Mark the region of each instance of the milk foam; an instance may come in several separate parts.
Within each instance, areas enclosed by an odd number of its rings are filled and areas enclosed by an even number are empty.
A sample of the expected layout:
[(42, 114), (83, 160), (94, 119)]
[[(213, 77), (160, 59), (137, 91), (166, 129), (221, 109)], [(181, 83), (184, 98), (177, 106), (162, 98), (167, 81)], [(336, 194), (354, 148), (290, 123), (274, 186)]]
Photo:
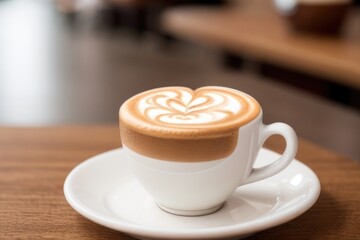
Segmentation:
[(149, 90), (134, 96), (126, 101), (120, 109), (120, 121), (124, 128), (128, 128), (135, 132), (151, 136), (165, 138), (179, 139), (210, 138), (233, 135), (240, 127), (256, 118), (261, 113), (261, 108), (258, 102), (250, 96), (242, 92), (230, 88), (209, 86), (200, 88), (194, 90), (184, 87), (168, 87)]
[(152, 158), (169, 161), (198, 162), (222, 159), (232, 154), (237, 145), (239, 128), (258, 118), (261, 114), (261, 108), (258, 102), (250, 96), (237, 90), (223, 87), (209, 86), (194, 90), (183, 87), (169, 87), (154, 89), (140, 93), (130, 98), (121, 106), (119, 114), (121, 140), (123, 145), (137, 153)]
[(241, 111), (242, 106), (240, 101), (231, 95), (220, 92), (204, 92), (198, 95), (188, 90), (180, 89), (172, 89), (170, 90), (156, 92), (143, 97), (136, 106), (137, 110), (148, 119), (155, 123), (175, 124), (178, 125), (208, 124), (213, 122), (217, 122), (225, 119), (230, 118)]

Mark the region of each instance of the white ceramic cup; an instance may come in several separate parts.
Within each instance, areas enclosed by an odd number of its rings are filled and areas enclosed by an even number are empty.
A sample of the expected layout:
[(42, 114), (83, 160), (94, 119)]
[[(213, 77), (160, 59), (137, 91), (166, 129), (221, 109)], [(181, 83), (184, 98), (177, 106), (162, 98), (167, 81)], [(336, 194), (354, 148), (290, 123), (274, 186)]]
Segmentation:
[[(192, 216), (208, 214), (218, 210), (237, 187), (267, 178), (276, 174), (286, 168), (294, 158), (296, 154), (298, 143), (296, 134), (292, 128), (288, 125), (283, 123), (275, 123), (268, 125), (262, 124), (262, 110), (257, 117), (248, 123), (239, 128), (238, 141), (234, 152), (228, 157), (222, 159), (202, 162), (179, 162), (158, 160), (141, 155), (123, 145), (125, 151), (131, 163), (134, 172), (138, 180), (143, 187), (163, 210), (174, 214)], [(266, 139), (275, 134), (282, 135), (286, 142), (286, 148), (282, 156), (271, 164), (260, 168), (253, 168), (258, 153)]]

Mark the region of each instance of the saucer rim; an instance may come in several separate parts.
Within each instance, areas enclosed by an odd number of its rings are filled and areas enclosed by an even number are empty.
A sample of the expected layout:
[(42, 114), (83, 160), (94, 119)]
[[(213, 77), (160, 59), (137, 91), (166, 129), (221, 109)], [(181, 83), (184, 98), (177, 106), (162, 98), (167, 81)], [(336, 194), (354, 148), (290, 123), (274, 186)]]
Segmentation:
[[(312, 187), (305, 198), (297, 204), (285, 208), (280, 211), (246, 222), (226, 226), (197, 229), (167, 229), (159, 227), (151, 227), (129, 222), (124, 219), (119, 219), (113, 220), (99, 214), (94, 210), (85, 207), (71, 195), (71, 184), (72, 180), (77, 173), (91, 164), (114, 154), (123, 154), (123, 148), (117, 148), (93, 156), (83, 161), (73, 168), (67, 176), (64, 183), (63, 189), (66, 200), (74, 210), (84, 217), (96, 223), (114, 230), (119, 231), (134, 236), (140, 236), (148, 238), (162, 239), (166, 238), (199, 239), (215, 239), (227, 237), (242, 236), (247, 235), (271, 228), (285, 223), (292, 220), (301, 215), (312, 207), (318, 199), (321, 191), (321, 187), (319, 179), (315, 173), (306, 165), (295, 158), (291, 163), (300, 166), (311, 176), (312, 182)], [(261, 150), (273, 154), (280, 156), (281, 155), (269, 149), (263, 147)]]

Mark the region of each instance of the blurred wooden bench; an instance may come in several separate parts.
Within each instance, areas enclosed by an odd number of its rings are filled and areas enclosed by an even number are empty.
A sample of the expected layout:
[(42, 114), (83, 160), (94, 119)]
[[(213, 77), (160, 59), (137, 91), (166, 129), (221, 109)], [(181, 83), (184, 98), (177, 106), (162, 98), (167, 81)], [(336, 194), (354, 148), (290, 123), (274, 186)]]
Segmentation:
[(282, 17), (278, 15), (274, 6), (266, 1), (251, 1), (241, 1), (242, 4), (222, 7), (186, 7), (170, 9), (165, 12), (162, 19), (162, 24), (165, 31), (179, 38), (230, 51), (245, 57), (254, 58), (263, 62), (280, 66), (325, 78), (332, 82), (344, 85), (360, 91), (360, 9), (351, 12), (344, 30), (344, 34), (340, 37), (318, 36), (299, 34), (291, 31)]

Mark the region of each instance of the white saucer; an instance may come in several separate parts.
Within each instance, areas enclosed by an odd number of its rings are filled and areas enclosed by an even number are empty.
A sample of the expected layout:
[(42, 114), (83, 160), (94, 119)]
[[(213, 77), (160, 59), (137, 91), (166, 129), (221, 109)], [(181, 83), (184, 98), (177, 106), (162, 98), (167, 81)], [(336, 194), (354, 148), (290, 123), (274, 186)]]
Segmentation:
[[(271, 178), (237, 188), (236, 190), (221, 209), (213, 214), (197, 217), (186, 217), (173, 215), (162, 211), (138, 183), (132, 174), (122, 149), (116, 149), (93, 157), (82, 163), (72, 170), (65, 181), (64, 188), (65, 197), (71, 206), (79, 213), (85, 217), (99, 224), (128, 234), (141, 239), (218, 239), (243, 237), (281, 224), (291, 220), (308, 210), (316, 201), (320, 192), (320, 184), (316, 175), (305, 165), (295, 160), (284, 170)], [(277, 158), (278, 154), (266, 149), (261, 149), (257, 162), (257, 167), (267, 164)]]

